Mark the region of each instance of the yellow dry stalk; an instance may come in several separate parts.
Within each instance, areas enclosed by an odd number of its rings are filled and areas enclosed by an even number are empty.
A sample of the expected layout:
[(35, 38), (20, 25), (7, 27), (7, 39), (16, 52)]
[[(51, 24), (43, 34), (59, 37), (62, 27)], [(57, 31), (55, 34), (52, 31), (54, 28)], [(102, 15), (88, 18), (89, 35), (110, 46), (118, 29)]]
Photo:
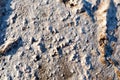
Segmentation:
[(102, 64), (107, 65), (108, 63), (105, 58), (105, 56), (101, 56), (101, 54), (99, 60)]
[(119, 69), (115, 66), (114, 65), (114, 70), (118, 78), (118, 80), (120, 80), (120, 69)]
[(107, 15), (107, 10), (109, 9), (110, 1), (111, 0), (105, 0), (101, 1), (101, 2), (98, 7), (98, 9), (95, 13), (95, 18), (96, 16), (98, 26), (97, 31), (97, 35), (98, 45), (98, 49), (100, 53), (100, 59), (101, 63), (106, 64), (105, 58), (106, 50), (105, 48), (107, 44), (107, 33), (106, 35), (107, 25), (106, 27), (107, 21), (106, 17)]
[(7, 50), (11, 48), (11, 47), (17, 40), (18, 39), (11, 38), (7, 40), (4, 44), (0, 46), (0, 54), (4, 54)]

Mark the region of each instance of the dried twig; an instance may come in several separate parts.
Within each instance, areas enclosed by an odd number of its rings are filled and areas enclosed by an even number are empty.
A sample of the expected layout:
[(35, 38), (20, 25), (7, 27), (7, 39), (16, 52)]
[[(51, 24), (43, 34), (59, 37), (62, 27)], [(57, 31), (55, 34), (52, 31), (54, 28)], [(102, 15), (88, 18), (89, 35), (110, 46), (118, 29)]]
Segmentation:
[(4, 44), (0, 46), (0, 54), (3, 54), (7, 52), (14, 44), (15, 43), (16, 43), (18, 39), (11, 38), (7, 40), (7, 42), (6, 40)]

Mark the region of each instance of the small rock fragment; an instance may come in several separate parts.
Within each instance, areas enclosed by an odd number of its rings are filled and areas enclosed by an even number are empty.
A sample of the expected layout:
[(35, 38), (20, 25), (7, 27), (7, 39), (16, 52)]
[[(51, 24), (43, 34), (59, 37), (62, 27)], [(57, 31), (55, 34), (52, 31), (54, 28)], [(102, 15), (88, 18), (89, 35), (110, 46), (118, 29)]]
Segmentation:
[(70, 56), (69, 57), (69, 61), (73, 61), (74, 59), (74, 57), (76, 53), (75, 51), (72, 51)]
[(30, 66), (27, 66), (25, 70), (26, 73), (30, 73), (31, 71), (31, 70)]
[(15, 14), (11, 16), (11, 21), (9, 21), (13, 24), (16, 22), (17, 14)]
[(41, 58), (41, 56), (39, 55), (36, 55), (32, 56), (32, 57), (35, 62), (36, 62), (40, 60)]

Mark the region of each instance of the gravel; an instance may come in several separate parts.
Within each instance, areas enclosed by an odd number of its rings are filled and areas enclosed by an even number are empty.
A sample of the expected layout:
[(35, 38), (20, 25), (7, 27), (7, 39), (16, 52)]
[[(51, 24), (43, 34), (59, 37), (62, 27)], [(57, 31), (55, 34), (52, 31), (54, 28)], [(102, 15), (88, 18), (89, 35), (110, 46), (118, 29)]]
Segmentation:
[[(101, 18), (97, 13), (102, 10), (100, 7), (101, 4), (105, 4), (105, 0), (0, 0), (0, 80), (119, 80), (120, 78), (120, 65), (119, 67), (120, 62), (119, 57), (120, 59), (119, 51), (120, 53), (120, 34), (120, 0), (112, 0), (108, 8), (105, 12), (99, 13), (106, 18), (101, 19), (107, 23), (102, 27), (106, 27), (107, 31), (103, 31), (107, 38), (107, 43), (105, 44), (103, 39), (103, 43), (105, 46), (101, 48), (104, 49), (104, 56), (101, 57), (102, 54), (99, 47), (100, 43), (98, 39), (100, 37), (98, 31), (102, 25), (102, 21), (100, 22), (97, 18)], [(108, 64), (100, 63), (103, 58)], [(106, 3), (106, 5), (108, 4), (110, 3)]]

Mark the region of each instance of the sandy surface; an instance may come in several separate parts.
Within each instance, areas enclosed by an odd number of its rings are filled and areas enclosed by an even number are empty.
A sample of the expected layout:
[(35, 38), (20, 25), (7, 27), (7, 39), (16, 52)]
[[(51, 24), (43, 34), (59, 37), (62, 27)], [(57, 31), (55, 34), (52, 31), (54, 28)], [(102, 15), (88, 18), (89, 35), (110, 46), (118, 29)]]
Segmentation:
[(120, 80), (120, 0), (0, 0), (0, 80)]

